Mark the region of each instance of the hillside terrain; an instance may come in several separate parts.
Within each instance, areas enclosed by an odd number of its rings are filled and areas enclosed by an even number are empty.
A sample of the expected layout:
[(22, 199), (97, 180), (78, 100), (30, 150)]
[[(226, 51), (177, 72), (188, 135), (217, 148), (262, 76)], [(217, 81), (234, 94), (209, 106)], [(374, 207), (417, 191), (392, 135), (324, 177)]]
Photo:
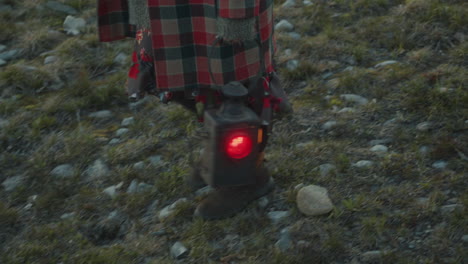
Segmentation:
[[(97, 35), (96, 0), (0, 0), (0, 264), (45, 263), (82, 264), (247, 263), (289, 264), (320, 263), (468, 263), (468, 3), (463, 0), (275, 0), (276, 62), (286, 90), (294, 107), (294, 114), (277, 120), (266, 153), (267, 164), (277, 185), (273, 193), (253, 203), (242, 213), (226, 220), (206, 221), (192, 217), (195, 206), (210, 189), (190, 190), (184, 180), (201, 148), (196, 136), (203, 127), (192, 114), (175, 104), (163, 104), (153, 96), (134, 103), (128, 102), (124, 89), (133, 44), (131, 40), (100, 44)], [(297, 207), (297, 191), (310, 184), (325, 187), (333, 204), (332, 212), (319, 216), (306, 216)]]

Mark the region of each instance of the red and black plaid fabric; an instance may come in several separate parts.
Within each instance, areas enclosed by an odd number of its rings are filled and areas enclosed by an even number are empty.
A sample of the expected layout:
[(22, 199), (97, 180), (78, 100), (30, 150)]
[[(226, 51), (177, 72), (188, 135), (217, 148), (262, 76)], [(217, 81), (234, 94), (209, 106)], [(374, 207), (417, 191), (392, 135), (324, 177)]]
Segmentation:
[[(258, 44), (254, 41), (237, 44), (226, 43), (214, 46), (211, 53), (212, 42), (216, 37), (216, 17), (237, 19), (258, 17), (259, 25), (259, 34), (264, 52), (265, 68), (267, 72), (273, 72), (272, 58), (274, 51), (273, 24), (273, 0), (148, 0), (149, 11), (151, 22), (151, 30), (156, 82), (156, 86), (159, 91), (191, 91), (206, 88), (212, 88), (233, 81), (246, 81), (256, 76), (260, 68)], [(99, 32), (101, 41), (111, 41), (124, 38), (131, 35), (132, 28), (128, 23), (128, 7), (125, 0), (99, 0)], [(215, 84), (210, 77), (208, 63), (211, 63)]]
[(113, 41), (135, 36), (135, 26), (128, 24), (129, 18), (129, 14), (127, 0), (121, 0), (117, 1), (111, 0), (98, 0), (98, 25), (99, 35), (100, 41), (105, 42)]

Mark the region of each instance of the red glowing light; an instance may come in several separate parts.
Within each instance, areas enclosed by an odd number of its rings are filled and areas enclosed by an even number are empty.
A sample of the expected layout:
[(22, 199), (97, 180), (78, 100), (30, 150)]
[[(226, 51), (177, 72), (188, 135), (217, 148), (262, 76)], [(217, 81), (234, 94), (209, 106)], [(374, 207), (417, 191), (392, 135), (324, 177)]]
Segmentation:
[(227, 153), (229, 157), (236, 159), (240, 159), (244, 158), (250, 154), (252, 150), (253, 145), (252, 141), (249, 136), (243, 135), (236, 135), (231, 137), (230, 137), (226, 145), (226, 153)]

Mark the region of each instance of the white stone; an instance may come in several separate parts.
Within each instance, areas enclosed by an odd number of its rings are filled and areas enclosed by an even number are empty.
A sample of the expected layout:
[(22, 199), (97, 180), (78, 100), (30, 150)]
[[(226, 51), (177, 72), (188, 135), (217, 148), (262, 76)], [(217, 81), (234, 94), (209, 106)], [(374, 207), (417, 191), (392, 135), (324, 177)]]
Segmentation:
[(275, 30), (278, 31), (292, 31), (294, 28), (294, 26), (288, 21), (284, 19), (280, 20), (275, 26)]
[(328, 176), (331, 173), (336, 170), (336, 166), (332, 164), (328, 163), (320, 165), (317, 169), (319, 170), (321, 176), (324, 177)]
[(185, 202), (188, 200), (185, 198), (181, 198), (172, 204), (165, 207), (159, 212), (158, 217), (160, 221), (164, 220), (165, 219), (173, 213), (175, 208), (180, 204)]
[(373, 146), (370, 150), (373, 152), (380, 153), (384, 153), (388, 152), (388, 147), (387, 147), (384, 145), (377, 145)]
[(119, 144), (121, 140), (118, 138), (114, 138), (110, 140), (108, 144), (111, 145), (115, 145)]
[(285, 56), (291, 56), (292, 54), (292, 50), (290, 49), (285, 49), (284, 52)]
[(113, 115), (111, 111), (107, 110), (103, 110), (95, 112), (89, 114), (89, 117), (99, 119), (104, 119), (111, 118)]
[(1, 59), (0, 60), (0, 66), (3, 66), (7, 64), (7, 62), (5, 60)]
[(398, 61), (392, 60), (388, 60), (377, 64), (373, 67), (378, 68), (379, 68), (394, 64), (398, 63)]
[(296, 70), (299, 65), (299, 61), (297, 60), (289, 60), (286, 64), (287, 69), (291, 71)]
[(7, 47), (7, 46), (0, 44), (0, 52), (3, 52)]
[(109, 168), (107, 166), (102, 160), (98, 159), (90, 166), (86, 169), (86, 174), (87, 174), (89, 178), (94, 179), (102, 178), (108, 176), (110, 172)]
[(373, 251), (368, 251), (362, 254), (362, 257), (363, 261), (369, 262), (370, 261), (376, 261), (380, 259), (382, 257), (383, 253), (383, 252), (379, 250), (375, 250)]
[(262, 208), (266, 208), (269, 203), (269, 199), (265, 196), (261, 197), (258, 201), (258, 206)]
[(468, 242), (468, 235), (463, 235), (462, 238), (463, 243), (464, 242)]
[(393, 140), (390, 138), (386, 138), (382, 139), (379, 139), (371, 140), (369, 143), (370, 146), (381, 145), (388, 144), (392, 142)]
[(301, 35), (299, 33), (295, 32), (290, 32), (289, 31), (288, 36), (295, 40), (299, 40), (301, 39)]
[(294, 0), (286, 0), (282, 5), (283, 8), (288, 8), (295, 7), (296, 5), (296, 1)]
[(157, 167), (161, 165), (162, 165), (162, 157), (159, 155), (153, 155), (155, 156), (150, 156), (148, 159), (151, 165), (155, 167)]
[(300, 211), (305, 214), (311, 216), (321, 215), (328, 213), (333, 209), (333, 205), (328, 195), (328, 191), (324, 188), (319, 186), (313, 185), (302, 187), (299, 191), (296, 198), (297, 205)]
[(127, 191), (125, 192), (130, 193), (136, 193), (138, 189), (138, 181), (134, 179), (131, 183), (127, 189)]
[(430, 199), (426, 197), (417, 197), (419, 198), (415, 198), (414, 203), (417, 207), (422, 208), (428, 208), (430, 204)]
[(118, 64), (123, 65), (127, 64), (127, 56), (128, 58), (127, 54), (126, 54), (122, 52), (118, 53), (114, 59), (114, 62)]
[(153, 187), (153, 185), (147, 184), (143, 182), (138, 183), (137, 192), (140, 193), (148, 191), (152, 189)]
[(362, 168), (367, 168), (372, 166), (373, 164), (373, 162), (369, 160), (361, 160), (357, 162), (352, 165), (353, 167)]
[(6, 119), (4, 119), (0, 118), (0, 128), (3, 128), (9, 125), (11, 123)]
[(438, 169), (445, 169), (447, 167), (448, 163), (445, 161), (437, 161), (433, 163), (432, 166), (433, 168)]
[(299, 183), (301, 184), (297, 184), (294, 188), (294, 190), (298, 191), (300, 189), (305, 186), (303, 183)]
[(314, 3), (309, 0), (304, 0), (303, 3), (306, 7), (307, 6), (314, 5), (312, 4)]
[(50, 173), (52, 176), (60, 178), (69, 178), (73, 176), (74, 174), (74, 168), (72, 165), (68, 164), (63, 164), (54, 168)]
[(44, 62), (45, 66), (46, 64), (50, 64), (56, 62), (58, 60), (58, 56), (47, 56), (44, 60)]
[(341, 109), (337, 112), (341, 114), (342, 113), (351, 113), (355, 112), (355, 109), (350, 107), (346, 107)]
[(142, 161), (138, 161), (140, 162), (137, 162), (133, 164), (133, 168), (137, 170), (143, 170), (145, 167), (145, 163)]
[(108, 195), (112, 198), (115, 198), (117, 195), (117, 190), (121, 188), (123, 184), (123, 182), (118, 183), (120, 184), (110, 186), (104, 189), (103, 192), (104, 193)]
[(462, 211), (464, 208), (465, 207), (461, 204), (449, 204), (451, 205), (446, 205), (442, 206), (440, 210), (443, 215), (451, 214), (453, 212), (458, 210)]
[(369, 102), (368, 99), (365, 98), (359, 95), (353, 94), (343, 94), (339, 96), (341, 97), (340, 98), (348, 102), (354, 103), (360, 105), (364, 105), (368, 103)]
[(416, 127), (417, 130), (423, 132), (425, 132), (431, 129), (432, 128), (432, 124), (433, 123), (425, 121), (427, 122), (425, 122), (419, 123)]
[(129, 129), (127, 128), (121, 128), (116, 131), (116, 135), (117, 137), (121, 137), (125, 135), (129, 132)]
[(208, 185), (206, 186), (205, 186), (199, 189), (195, 192), (195, 196), (197, 197), (204, 196), (208, 194), (214, 190), (214, 188)]
[(175, 242), (177, 243), (174, 243), (170, 250), (171, 256), (176, 259), (180, 259), (185, 257), (187, 256), (189, 252), (187, 248), (180, 242)]
[(135, 118), (133, 117), (127, 117), (129, 118), (124, 118), (121, 123), (121, 127), (122, 126), (126, 127), (131, 125), (135, 122)]
[(53, 10), (67, 14), (74, 15), (78, 13), (76, 9), (70, 6), (64, 4), (57, 1), (49, 1), (44, 5), (49, 8)]
[(336, 121), (328, 121), (322, 125), (322, 129), (325, 130), (330, 130), (335, 127), (336, 127), (337, 123)]
[(287, 252), (292, 246), (292, 242), (290, 236), (289, 229), (287, 228), (285, 228), (281, 230), (280, 235), (280, 239), (275, 243), (275, 247), (279, 249), (279, 250), (283, 252)]
[(76, 214), (75, 212), (70, 212), (72, 213), (67, 213), (63, 214), (60, 218), (63, 220), (69, 219), (73, 218)]
[(267, 214), (268, 218), (274, 223), (272, 224), (277, 224), (286, 218), (290, 215), (290, 212), (288, 211), (272, 211)]
[(3, 61), (8, 61), (16, 57), (20, 52), (20, 50), (18, 49), (13, 49), (15, 50), (11, 50), (0, 53), (0, 59), (5, 60)]
[(7, 192), (12, 191), (15, 189), (23, 182), (24, 178), (21, 176), (15, 176), (13, 177), (7, 178), (7, 179), (3, 181), (2, 185)]
[(70, 15), (68, 15), (65, 20), (63, 24), (64, 30), (65, 30), (67, 34), (76, 36), (77, 35), (84, 31), (86, 25), (86, 21), (82, 18), (76, 18)]

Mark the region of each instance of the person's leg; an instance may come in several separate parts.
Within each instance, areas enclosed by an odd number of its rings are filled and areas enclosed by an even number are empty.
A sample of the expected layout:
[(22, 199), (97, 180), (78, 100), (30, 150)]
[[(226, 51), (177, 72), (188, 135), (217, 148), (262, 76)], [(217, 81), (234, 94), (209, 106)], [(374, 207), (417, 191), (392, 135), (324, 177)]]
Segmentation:
[(155, 75), (152, 48), (151, 32), (147, 29), (139, 29), (136, 34), (134, 46), (134, 50), (132, 54), (132, 65), (128, 73), (127, 88), (127, 94), (131, 100), (139, 100), (147, 94), (151, 94), (156, 95)]

